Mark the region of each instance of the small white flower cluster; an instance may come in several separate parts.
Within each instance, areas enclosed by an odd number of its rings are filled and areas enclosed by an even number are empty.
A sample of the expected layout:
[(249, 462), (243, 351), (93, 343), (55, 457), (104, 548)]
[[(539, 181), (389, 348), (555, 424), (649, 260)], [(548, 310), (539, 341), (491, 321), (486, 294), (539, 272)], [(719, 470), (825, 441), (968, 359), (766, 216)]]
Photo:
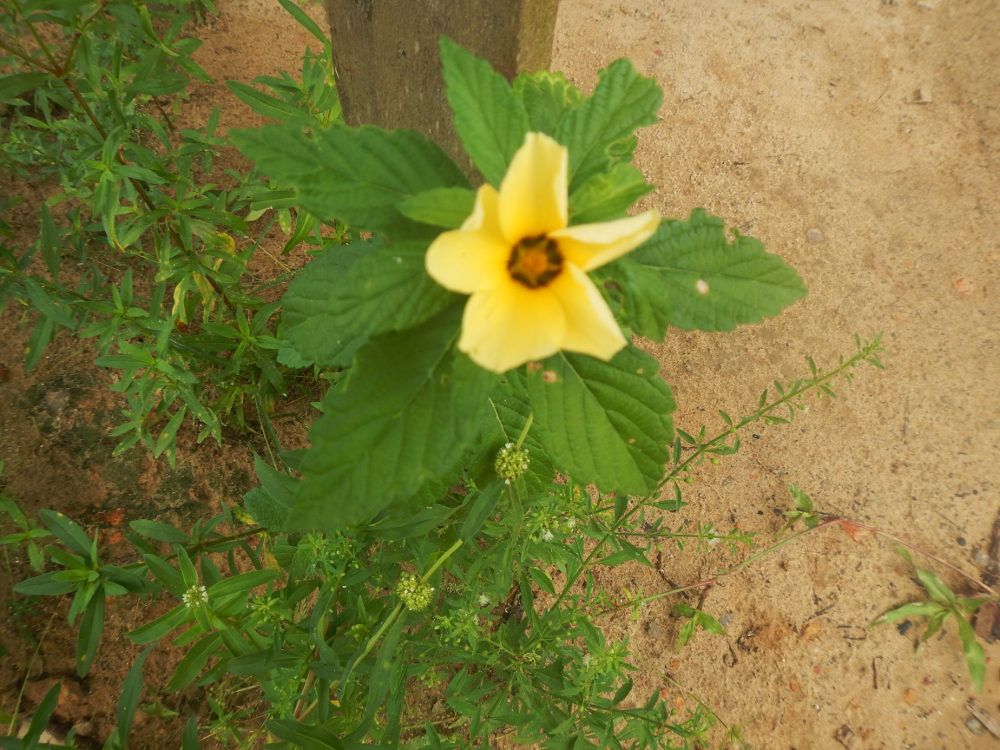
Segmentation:
[(513, 442), (508, 442), (498, 451), (495, 461), (495, 469), (497, 473), (508, 485), (522, 475), (528, 468), (530, 462), (527, 449), (517, 448)]
[(404, 573), (397, 584), (395, 592), (407, 609), (411, 611), (420, 611), (426, 608), (431, 600), (434, 588), (420, 581), (418, 577), (411, 573)]
[(208, 603), (209, 599), (207, 590), (205, 586), (196, 584), (191, 586), (182, 596), (183, 603), (189, 608), (193, 608)]

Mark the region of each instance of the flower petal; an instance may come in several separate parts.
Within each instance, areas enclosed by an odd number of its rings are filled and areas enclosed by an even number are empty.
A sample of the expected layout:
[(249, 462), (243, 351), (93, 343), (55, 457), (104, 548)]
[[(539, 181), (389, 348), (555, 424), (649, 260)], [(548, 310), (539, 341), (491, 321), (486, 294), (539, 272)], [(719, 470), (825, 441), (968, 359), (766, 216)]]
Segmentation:
[(546, 288), (558, 299), (566, 318), (566, 327), (559, 348), (589, 355), (607, 361), (626, 345), (627, 341), (607, 304), (590, 278), (574, 264), (566, 263), (562, 274)]
[(492, 185), (484, 184), (477, 191), (473, 211), (462, 224), (461, 229), (466, 230), (484, 230), (499, 237), (503, 237), (499, 222), (499, 193)]
[(499, 218), (503, 233), (512, 247), (525, 238), (537, 237), (566, 226), (568, 221), (568, 150), (546, 134), (533, 132), (527, 134), (524, 143), (515, 154), (499, 188)]
[(469, 294), (510, 280), (506, 268), (511, 250), (500, 234), (497, 213), (498, 194), (492, 186), (485, 185), (478, 191), (474, 210), (459, 229), (442, 233), (431, 244), (425, 256), (425, 266), (428, 273), (434, 280), (449, 290)]
[(640, 245), (652, 236), (658, 228), (660, 218), (657, 211), (652, 210), (639, 215), (601, 223), (578, 225), (550, 232), (549, 236), (557, 241), (564, 259), (576, 265), (584, 271), (589, 271), (608, 263), (626, 254)]
[(559, 299), (546, 288), (531, 290), (509, 279), (507, 283), (473, 294), (465, 308), (458, 348), (484, 368), (501, 373), (532, 360), (542, 359), (557, 352), (566, 329), (566, 317)]

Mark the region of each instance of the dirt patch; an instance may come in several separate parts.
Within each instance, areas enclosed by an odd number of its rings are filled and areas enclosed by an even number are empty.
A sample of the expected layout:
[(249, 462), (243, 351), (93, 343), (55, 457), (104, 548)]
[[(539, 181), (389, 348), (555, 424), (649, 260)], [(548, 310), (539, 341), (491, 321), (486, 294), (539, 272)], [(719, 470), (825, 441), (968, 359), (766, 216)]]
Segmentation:
[[(654, 0), (562, 0), (552, 66), (589, 91), (599, 70), (623, 55), (665, 89), (660, 124), (641, 132), (637, 163), (658, 190), (643, 203), (673, 217), (701, 205), (789, 260), (810, 286), (810, 297), (773, 321), (721, 335), (671, 331), (665, 344), (649, 345), (678, 401), (677, 423), (689, 431), (718, 423), (717, 409), (746, 414), (772, 380), (807, 376), (806, 354), (828, 366), (853, 349), (853, 336), (884, 332), (886, 372), (867, 371), (836, 400), (815, 401), (793, 424), (755, 428), (739, 455), (699, 468), (671, 527), (743, 529), (767, 547), (782, 526), (792, 481), (812, 496), (817, 507), (893, 532), (979, 576), (999, 505), (996, 454), (1000, 440), (1000, 307), (997, 302), (1000, 212), (1000, 7), (990, 0), (964, 2), (888, 0), (841, 4), (718, 0), (667, 4)], [(974, 695), (953, 627), (947, 627), (912, 657), (922, 623), (866, 628), (879, 613), (922, 594), (890, 542), (866, 533), (850, 535), (832, 527), (774, 553), (689, 599), (725, 624), (727, 636), (696, 635), (681, 652), (673, 649), (680, 625), (669, 598), (649, 605), (637, 621), (622, 613), (607, 619), (608, 638), (629, 637), (638, 666), (635, 696), (663, 689), (681, 712), (702, 701), (758, 748), (988, 748), (999, 742), (969, 717), (965, 701)], [(237, 499), (253, 480), (250, 446), (236, 439), (223, 449), (185, 435), (175, 470), (138, 449), (114, 457), (110, 429), (121, 406), (85, 344), (60, 336), (35, 372), (21, 372), (24, 341), (11, 310), (0, 321), (0, 448), (6, 492), (30, 510), (56, 507), (113, 542), (115, 530), (132, 518), (151, 517), (182, 525)], [(118, 688), (138, 650), (120, 634), (154, 613), (113, 604), (98, 664), (86, 681), (74, 677), (74, 635), (65, 625), (65, 604), (32, 612), (10, 609), (2, 598), (0, 707), (9, 711), (24, 677), (29, 709), (58, 678), (67, 694), (56, 717), (97, 739), (111, 725)], [(181, 117), (195, 126), (220, 105), (223, 127), (255, 123), (220, 83), (293, 69), (310, 38), (277, 8), (249, 0), (219, 0), (219, 13), (200, 29), (199, 61), (219, 84), (196, 91)], [(703, 579), (748, 554), (721, 546), (700, 551), (664, 547), (661, 571), (619, 571), (603, 581), (610, 591), (654, 591)], [(140, 746), (177, 747), (178, 719), (168, 723), (147, 712), (138, 724)], [(1000, 717), (1000, 646), (990, 643), (983, 708)], [(205, 697), (191, 692), (165, 706), (184, 719)], [(168, 675), (166, 656), (154, 654), (146, 670)], [(14, 577), (28, 575), (26, 560), (12, 560)], [(111, 544), (105, 552), (112, 563), (128, 549)], [(935, 568), (958, 591), (965, 586), (959, 577)]]

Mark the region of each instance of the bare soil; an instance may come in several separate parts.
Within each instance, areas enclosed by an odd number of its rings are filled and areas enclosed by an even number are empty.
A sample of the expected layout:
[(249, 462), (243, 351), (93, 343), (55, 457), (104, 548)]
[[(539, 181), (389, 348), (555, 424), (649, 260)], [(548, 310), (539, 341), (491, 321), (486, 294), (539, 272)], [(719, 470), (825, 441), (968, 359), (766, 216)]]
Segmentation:
[[(723, 427), (716, 410), (747, 414), (770, 382), (808, 375), (807, 354), (828, 367), (853, 350), (853, 336), (883, 334), (886, 370), (863, 369), (837, 400), (816, 400), (791, 424), (756, 428), (738, 455), (699, 467), (671, 526), (693, 532), (700, 523), (755, 533), (758, 549), (773, 543), (791, 504), (789, 481), (810, 494), (818, 508), (904, 538), (979, 579), (987, 577), (991, 536), (999, 513), (1000, 314), (997, 273), (1000, 247), (1000, 6), (991, 0), (860, 0), (850, 3), (732, 0), (669, 4), (660, 0), (562, 0), (552, 66), (589, 91), (599, 70), (623, 55), (665, 89), (660, 123), (641, 133), (637, 162), (658, 190), (643, 205), (681, 218), (700, 205), (787, 259), (805, 279), (811, 295), (774, 320), (726, 334), (671, 332), (664, 344), (648, 344), (678, 400), (677, 424), (690, 432)], [(855, 528), (829, 527), (786, 546), (684, 601), (699, 605), (726, 625), (727, 636), (699, 634), (681, 651), (674, 650), (679, 624), (669, 598), (604, 622), (609, 638), (630, 638), (638, 696), (662, 689), (682, 714), (702, 701), (757, 748), (947, 749), (1000, 747), (1000, 741), (967, 711), (969, 698), (1000, 719), (1000, 645), (988, 642), (986, 683), (980, 696), (972, 688), (954, 627), (948, 625), (913, 656), (923, 625), (867, 627), (880, 613), (923, 595), (889, 538)], [(29, 509), (54, 508), (108, 535), (134, 517), (189, 522), (239, 498), (252, 483), (251, 436), (234, 436), (223, 448), (187, 436), (175, 470), (137, 449), (114, 458), (108, 433), (120, 407), (86, 345), (61, 336), (35, 371), (22, 372), (24, 339), (13, 310), (0, 318), (0, 453), (5, 491)], [(111, 725), (118, 687), (138, 650), (121, 633), (155, 613), (113, 602), (98, 665), (85, 681), (74, 677), (74, 633), (65, 623), (66, 606), (27, 612), (10, 607), (9, 586), (0, 587), (0, 709), (10, 712), (23, 683), (27, 710), (59, 679), (65, 687), (56, 718), (99, 742)], [(219, 84), (197, 91), (183, 115), (196, 123), (219, 105), (224, 127), (254, 122), (220, 82), (295, 69), (310, 38), (278, 8), (260, 0), (217, 0), (218, 13), (196, 31), (205, 41), (198, 59)], [(660, 571), (613, 571), (603, 583), (614, 590), (647, 593), (698, 581), (750, 554), (720, 545), (705, 549), (664, 547)], [(176, 748), (179, 721), (167, 722), (147, 712), (139, 720), (136, 747)], [(917, 559), (962, 593), (974, 592), (967, 579), (928, 559)], [(205, 702), (197, 691), (177, 696), (169, 706), (183, 718)], [(154, 654), (151, 674), (168, 672), (170, 655)], [(10, 560), (12, 574), (26, 575), (25, 561)]]

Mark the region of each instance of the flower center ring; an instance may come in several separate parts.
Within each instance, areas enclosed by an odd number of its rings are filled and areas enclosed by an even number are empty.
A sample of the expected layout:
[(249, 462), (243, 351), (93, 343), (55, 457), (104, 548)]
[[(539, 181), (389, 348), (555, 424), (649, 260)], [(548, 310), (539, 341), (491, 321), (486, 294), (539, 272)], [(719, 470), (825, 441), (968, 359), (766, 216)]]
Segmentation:
[(523, 239), (512, 249), (507, 268), (512, 278), (532, 290), (546, 285), (562, 272), (563, 258), (555, 241), (545, 235)]

